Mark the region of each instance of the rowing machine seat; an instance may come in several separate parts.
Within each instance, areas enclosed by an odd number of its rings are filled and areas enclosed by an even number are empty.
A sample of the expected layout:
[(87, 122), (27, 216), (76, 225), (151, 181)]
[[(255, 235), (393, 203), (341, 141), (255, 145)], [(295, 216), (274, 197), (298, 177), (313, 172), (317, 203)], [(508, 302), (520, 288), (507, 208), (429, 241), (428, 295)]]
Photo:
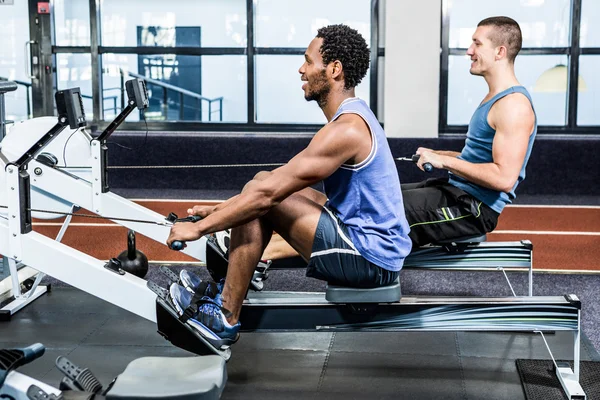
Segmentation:
[(445, 244), (458, 243), (478, 243), (487, 241), (487, 237), (486, 234), (482, 234), (484, 235), (458, 237), (453, 239), (449, 239), (441, 240), (436, 243), (441, 245)]
[(398, 302), (401, 297), (401, 291), (400, 280), (399, 278), (391, 284), (391, 285), (373, 288), (354, 288), (330, 285), (327, 286), (326, 296), (325, 297), (327, 301), (334, 303), (389, 303)]

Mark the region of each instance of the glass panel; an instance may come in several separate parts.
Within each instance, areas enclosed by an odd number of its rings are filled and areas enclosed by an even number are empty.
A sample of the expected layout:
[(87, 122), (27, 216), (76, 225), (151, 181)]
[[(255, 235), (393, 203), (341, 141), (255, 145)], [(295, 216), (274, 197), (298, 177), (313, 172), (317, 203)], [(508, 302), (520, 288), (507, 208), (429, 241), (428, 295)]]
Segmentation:
[[(104, 118), (108, 121), (121, 111), (124, 100), (119, 97), (123, 93), (121, 71), (125, 81), (137, 75), (149, 78), (147, 86), (150, 104), (144, 115), (148, 121), (247, 122), (247, 64), (245, 56), (199, 56), (161, 55), (105, 54), (103, 58), (103, 84), (105, 93)], [(126, 121), (139, 121), (139, 113), (133, 112)], [(119, 95), (116, 103), (107, 100), (107, 96)]]
[(370, 43), (370, 0), (331, 0), (327, 1), (317, 0), (305, 0), (301, 2), (295, 2), (276, 0), (256, 0), (255, 47), (307, 47), (310, 42), (316, 35), (319, 28), (330, 24), (344, 23), (359, 31), (368, 43)]
[(103, 0), (101, 10), (102, 46), (133, 46), (190, 47), (246, 47), (246, 0), (179, 0), (175, 2), (165, 2), (161, 0)]
[[(257, 122), (266, 123), (276, 123), (325, 124), (327, 120), (315, 101), (306, 102), (301, 88), (303, 83), (300, 78), (298, 70), (304, 62), (304, 57), (300, 55), (261, 55), (256, 57), (256, 72)], [(369, 103), (369, 70), (365, 77), (356, 89), (356, 95)]]
[[(526, 87), (532, 97), (538, 120), (538, 125), (564, 125), (566, 121), (566, 84), (555, 88), (543, 89), (535, 85), (543, 73), (558, 65), (568, 65), (568, 57), (559, 55), (527, 56), (522, 55), (517, 57), (515, 65), (515, 73), (521, 84)], [(450, 56), (449, 61), (448, 116), (448, 125), (465, 125), (469, 123), (472, 114), (488, 92), (488, 88), (483, 77), (471, 76), (469, 72), (470, 60), (465, 56)]]
[(89, 1), (75, 0), (55, 0), (53, 10), (55, 33), (55, 42), (57, 46), (90, 46), (90, 30), (89, 7)]
[(92, 86), (91, 79), (91, 56), (88, 54), (56, 54), (57, 70), (57, 90), (61, 90), (78, 87), (80, 88), (87, 122), (91, 121), (93, 117)]
[(29, 63), (29, 56), (25, 57), (24, 45), (29, 39), (29, 19), (28, 6), (27, 2), (19, 1), (12, 5), (6, 5), (0, 6), (0, 79), (4, 79), (21, 82), (18, 86), (17, 91), (5, 94), (5, 107), (7, 120), (20, 121), (28, 118), (31, 113), (31, 105), (29, 101), (30, 87), (31, 81), (28, 76), (25, 65)]
[(523, 47), (564, 47), (569, 46), (570, 0), (506, 0), (498, 2), (475, 0), (448, 0), (450, 20), (450, 37), (449, 44), (450, 48), (468, 48), (472, 40), (472, 35), (481, 20), (488, 17), (504, 15), (515, 19), (521, 27), (523, 38)]
[(594, 55), (585, 55), (580, 57), (579, 74), (578, 110), (577, 125), (600, 125), (600, 115), (597, 110), (600, 110), (600, 76), (597, 71), (600, 71), (600, 56)]
[(600, 2), (596, 0), (582, 0), (582, 9), (581, 26), (580, 45), (583, 47), (600, 47), (600, 27), (597, 22), (600, 17)]

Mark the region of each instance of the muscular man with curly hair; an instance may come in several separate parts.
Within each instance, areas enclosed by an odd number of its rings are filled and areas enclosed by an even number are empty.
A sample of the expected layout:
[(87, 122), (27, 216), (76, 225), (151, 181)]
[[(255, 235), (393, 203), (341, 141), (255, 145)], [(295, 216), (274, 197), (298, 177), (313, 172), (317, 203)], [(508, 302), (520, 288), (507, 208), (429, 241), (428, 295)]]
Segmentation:
[[(404, 213), (399, 177), (384, 131), (367, 104), (355, 96), (355, 88), (365, 76), (368, 70), (370, 53), (364, 38), (355, 30), (344, 25), (331, 25), (320, 29), (304, 53), (305, 60), (299, 70), (306, 101), (316, 101), (329, 122), (317, 132), (307, 147), (283, 166), (270, 172), (261, 172), (245, 185), (241, 193), (216, 207), (194, 207), (192, 212), (205, 218), (196, 223), (178, 223), (173, 226), (167, 242), (196, 240), (207, 234), (232, 228), (227, 276), (217, 287), (216, 292), (206, 293), (193, 320), (206, 338), (222, 346), (228, 346), (237, 340), (240, 325), (238, 321), (243, 301), (255, 268), (273, 233), (278, 232), (308, 263), (306, 275), (338, 285), (358, 287), (376, 287), (390, 284), (397, 279), (405, 257), (411, 250), (408, 225)], [(173, 284), (170, 289), (171, 297), (181, 313), (190, 305), (192, 295), (181, 286)], [(309, 187), (320, 181), (324, 181), (325, 195)]]

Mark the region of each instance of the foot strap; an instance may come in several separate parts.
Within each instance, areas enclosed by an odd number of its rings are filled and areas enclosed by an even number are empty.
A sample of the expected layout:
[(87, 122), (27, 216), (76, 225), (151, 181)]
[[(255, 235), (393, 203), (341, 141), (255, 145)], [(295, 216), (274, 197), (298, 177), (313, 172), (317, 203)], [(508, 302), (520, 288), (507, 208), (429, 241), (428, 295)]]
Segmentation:
[(212, 299), (208, 299), (204, 296), (198, 299), (195, 294), (189, 306), (185, 309), (183, 313), (179, 318), (182, 323), (186, 323), (190, 318), (194, 318), (198, 313), (198, 309), (205, 304), (212, 304), (218, 307), (226, 318), (232, 317), (232, 313), (228, 310), (217, 303)]

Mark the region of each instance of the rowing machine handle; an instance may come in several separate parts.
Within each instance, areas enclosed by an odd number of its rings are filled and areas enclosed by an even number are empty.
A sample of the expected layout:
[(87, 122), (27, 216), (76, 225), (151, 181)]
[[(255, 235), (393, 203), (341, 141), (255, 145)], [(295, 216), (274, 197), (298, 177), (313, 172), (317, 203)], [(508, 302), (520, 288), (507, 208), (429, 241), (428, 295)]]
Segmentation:
[(170, 246), (171, 249), (177, 251), (179, 251), (183, 249), (185, 245), (185, 242), (179, 241), (173, 241)]
[[(426, 172), (430, 172), (434, 169), (433, 168), (432, 164), (428, 162), (423, 164), (423, 167)], [(418, 154), (416, 154), (411, 157), (413, 162), (416, 163), (419, 161), (420, 157), (420, 155)]]
[(26, 364), (42, 356), (45, 352), (45, 347), (42, 343), (37, 343), (27, 347), (18, 349), (23, 353), (22, 365)]

